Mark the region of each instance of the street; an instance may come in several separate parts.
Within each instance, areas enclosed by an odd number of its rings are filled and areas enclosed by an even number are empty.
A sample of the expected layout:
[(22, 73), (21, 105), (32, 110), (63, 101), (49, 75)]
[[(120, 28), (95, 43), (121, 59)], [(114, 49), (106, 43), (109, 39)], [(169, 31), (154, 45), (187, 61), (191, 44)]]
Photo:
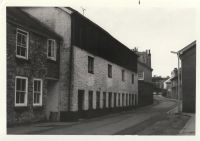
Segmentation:
[[(167, 116), (167, 112), (176, 107), (176, 101), (168, 99), (158, 95), (154, 96), (154, 104), (145, 107), (141, 107), (131, 111), (113, 114), (100, 117), (91, 119), (83, 120), (78, 121), (80, 122), (66, 123), (62, 122), (54, 123), (48, 123), (34, 124), (27, 127), (12, 128), (8, 128), (8, 134), (30, 134), (59, 135), (57, 134), (64, 135), (111, 135), (118, 134), (116, 135), (137, 134), (150, 134), (148, 131), (153, 131), (148, 129), (149, 128), (156, 122), (166, 118)], [(183, 122), (181, 126), (183, 126), (187, 120), (187, 118), (186, 117), (183, 121)], [(154, 134), (154, 133), (151, 132), (151, 134)]]

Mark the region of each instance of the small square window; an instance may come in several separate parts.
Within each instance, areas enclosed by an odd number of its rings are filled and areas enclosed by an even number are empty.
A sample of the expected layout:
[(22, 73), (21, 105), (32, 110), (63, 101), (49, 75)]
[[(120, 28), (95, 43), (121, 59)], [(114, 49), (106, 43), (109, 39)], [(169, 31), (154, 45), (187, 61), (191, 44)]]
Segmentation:
[(17, 29), (16, 38), (16, 56), (19, 58), (28, 59), (28, 36), (29, 36), (28, 32), (24, 31), (20, 29)]
[(16, 83), (15, 86), (15, 106), (27, 106), (27, 91), (28, 93), (27, 89), (28, 83), (28, 78), (19, 76), (16, 76), (15, 83)]
[(52, 60), (55, 60), (56, 62), (56, 52), (57, 54), (56, 47), (56, 41), (52, 39), (48, 39), (47, 42), (47, 57)]
[(42, 80), (40, 79), (34, 79), (33, 84), (33, 105), (36, 106), (41, 106), (42, 104)]
[(88, 73), (92, 73), (93, 75), (94, 71), (94, 58), (89, 56), (88, 57)]
[(144, 72), (138, 72), (138, 80), (144, 80)]

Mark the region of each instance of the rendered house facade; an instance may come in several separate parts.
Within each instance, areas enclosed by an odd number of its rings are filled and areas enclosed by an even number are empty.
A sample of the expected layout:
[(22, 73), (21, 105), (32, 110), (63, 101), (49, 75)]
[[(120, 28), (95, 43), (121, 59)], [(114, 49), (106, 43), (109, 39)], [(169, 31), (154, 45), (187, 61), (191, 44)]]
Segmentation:
[(196, 111), (196, 41), (193, 42), (181, 50), (179, 52), (181, 61), (181, 65), (182, 73), (181, 71), (182, 81), (182, 111), (184, 112), (195, 113)]

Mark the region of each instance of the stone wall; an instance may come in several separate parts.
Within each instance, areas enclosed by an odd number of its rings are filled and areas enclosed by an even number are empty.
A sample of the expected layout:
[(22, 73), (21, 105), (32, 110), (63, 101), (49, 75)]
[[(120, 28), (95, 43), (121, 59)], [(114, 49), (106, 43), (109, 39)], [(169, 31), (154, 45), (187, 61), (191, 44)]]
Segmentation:
[[(47, 38), (31, 32), (28, 28), (24, 27), (19, 28), (25, 30), (29, 33), (29, 41), (28, 60), (22, 59), (16, 57), (16, 29), (20, 27), (16, 25), (8, 22), (7, 23), (7, 121), (8, 125), (37, 121), (45, 119), (45, 109), (47, 93), (47, 82), (46, 77), (50, 77), (53, 78), (58, 79), (59, 73), (59, 51), (57, 57), (57, 61), (53, 62), (47, 59)], [(15, 107), (15, 76), (23, 76), (28, 78), (28, 101), (27, 106), (23, 107)], [(43, 80), (43, 101), (42, 106), (38, 107), (33, 107), (33, 78), (39, 78)], [(58, 51), (59, 49), (59, 43), (58, 45)]]
[(71, 64), (70, 59), (71, 53), (70, 55), (71, 49), (71, 16), (66, 12), (57, 7), (25, 7), (21, 9), (26, 12), (44, 24), (56, 33), (61, 36), (63, 40), (63, 44), (60, 48), (60, 63), (59, 86), (60, 96), (59, 109), (62, 111), (68, 111), (69, 109), (69, 101), (70, 89), (71, 71)]

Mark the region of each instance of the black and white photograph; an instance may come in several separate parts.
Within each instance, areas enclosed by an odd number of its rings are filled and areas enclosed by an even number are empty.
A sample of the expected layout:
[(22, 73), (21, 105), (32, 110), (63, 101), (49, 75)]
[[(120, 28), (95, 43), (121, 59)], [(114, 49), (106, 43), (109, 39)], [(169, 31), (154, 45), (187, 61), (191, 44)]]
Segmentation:
[[(26, 5), (19, 4), (15, 5), (6, 4), (4, 9), (5, 31), (4, 37), (5, 39), (5, 83), (4, 104), (5, 115), (1, 115), (5, 120), (5, 125), (6, 135), (118, 135), (128, 135), (134, 139), (135, 135), (140, 136), (196, 136), (196, 112), (198, 110), (196, 98), (197, 74), (196, 67), (198, 62), (196, 58), (197, 56), (196, 46), (198, 46), (197, 35), (198, 23), (197, 8), (191, 4), (187, 7), (173, 7), (146, 6), (151, 0), (133, 0), (130, 5), (127, 4), (116, 6), (113, 1), (109, 3), (114, 5), (83, 4), (85, 3), (58, 5), (54, 4), (50, 5)], [(152, 0), (156, 4), (164, 3)], [(178, 5), (179, 0), (173, 1)]]

